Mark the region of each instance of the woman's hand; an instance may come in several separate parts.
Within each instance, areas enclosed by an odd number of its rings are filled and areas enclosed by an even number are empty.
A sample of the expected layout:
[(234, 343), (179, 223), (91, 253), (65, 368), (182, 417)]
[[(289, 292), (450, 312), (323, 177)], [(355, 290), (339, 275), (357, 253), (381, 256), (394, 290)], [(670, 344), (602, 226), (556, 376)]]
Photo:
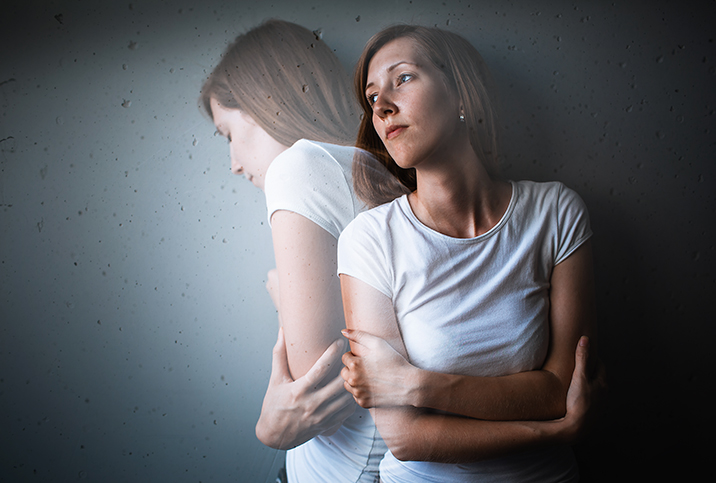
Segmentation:
[(289, 449), (305, 442), (319, 434), (333, 434), (354, 411), (356, 406), (350, 394), (344, 390), (342, 378), (338, 377), (326, 382), (325, 379), (339, 361), (338, 357), (345, 348), (345, 341), (338, 340), (331, 344), (306, 374), (294, 381), (289, 372), (283, 329), (279, 329), (278, 339), (273, 349), (272, 372), (264, 399), (261, 414), (256, 427), (256, 435), (265, 445), (278, 449)]
[(416, 390), (419, 369), (413, 366), (389, 344), (384, 339), (359, 330), (344, 329), (341, 333), (353, 343), (354, 350), (359, 356), (350, 351), (345, 353), (342, 358), (344, 367), (341, 372), (344, 382), (345, 389), (351, 393), (358, 405), (365, 408), (399, 406), (409, 406), (414, 404), (413, 397)]
[[(594, 363), (595, 356), (590, 352), (589, 338), (582, 336), (579, 341), (575, 355), (575, 366), (571, 382), (568, 390), (566, 405), (567, 411), (565, 417), (555, 421), (563, 440), (567, 443), (572, 444), (580, 440), (591, 430), (605, 406), (608, 390), (606, 379), (606, 371), (600, 359)], [(596, 367), (594, 374), (591, 378), (587, 369), (591, 367)]]

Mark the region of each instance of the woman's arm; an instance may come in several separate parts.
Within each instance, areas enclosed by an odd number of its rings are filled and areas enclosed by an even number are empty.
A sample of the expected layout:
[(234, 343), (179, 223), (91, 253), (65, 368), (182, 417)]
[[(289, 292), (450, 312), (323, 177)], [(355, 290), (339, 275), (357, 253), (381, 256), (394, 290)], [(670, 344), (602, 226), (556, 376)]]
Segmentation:
[[(587, 392), (590, 388), (581, 376), (574, 379), (577, 384), (572, 392), (570, 400), (570, 410), (566, 417), (558, 421), (484, 421), (452, 415), (431, 413), (411, 406), (373, 408), (372, 414), (381, 435), (396, 458), (403, 460), (419, 460), (449, 463), (468, 462), (492, 458), (535, 447), (558, 443), (573, 442), (582, 429), (589, 414), (590, 396)], [(342, 275), (343, 298), (348, 328), (360, 330), (380, 337), (393, 347), (404, 358), (406, 354), (390, 299), (372, 287), (353, 277)], [(352, 351), (360, 358), (365, 348), (352, 342)], [(577, 358), (586, 358), (586, 350), (577, 351)]]
[(580, 336), (587, 335), (595, 342), (595, 317), (593, 280), (590, 242), (588, 240), (569, 257), (555, 267), (551, 278), (550, 301), (550, 338), (548, 354), (542, 369), (500, 377), (479, 377), (443, 374), (423, 370), (411, 365), (391, 348), (391, 344), (358, 331), (346, 334), (353, 346), (364, 346), (361, 357), (348, 353), (342, 358), (346, 367), (343, 371), (346, 387), (362, 407), (399, 406), (410, 406), (436, 409), (479, 419), (494, 420), (545, 420), (563, 417), (565, 410), (566, 395), (574, 366), (574, 349)]
[(286, 210), (279, 210), (274, 213), (271, 220), (274, 250), (280, 297), (280, 321), (284, 330), (290, 372), (294, 378), (304, 375), (328, 346), (341, 336), (340, 331), (345, 325), (341, 302), (340, 282), (336, 274), (336, 250), (337, 240), (325, 230), (303, 216)]
[(280, 327), (277, 341), (273, 349), (272, 372), (264, 399), (261, 414), (256, 426), (256, 434), (259, 440), (266, 445), (278, 449), (290, 449), (309, 440), (317, 434), (329, 434), (338, 429), (345, 419), (351, 415), (356, 407), (349, 393), (345, 391), (340, 376), (327, 381), (327, 376), (338, 363), (338, 358), (346, 344), (343, 340), (333, 342), (304, 376), (294, 381), (289, 374), (283, 331)]
[[(270, 292), (279, 312), (279, 320), (285, 341), (274, 349), (274, 360), (271, 377), (256, 430), (259, 440), (270, 446), (285, 449), (301, 444), (314, 436), (336, 428), (357, 407), (338, 380), (341, 365), (337, 358), (325, 357), (317, 364), (319, 359), (339, 337), (344, 321), (340, 295), (340, 284), (336, 272), (336, 239), (325, 230), (301, 215), (280, 209), (271, 218), (276, 267), (276, 271), (269, 275)], [(319, 374), (310, 373), (312, 366)]]

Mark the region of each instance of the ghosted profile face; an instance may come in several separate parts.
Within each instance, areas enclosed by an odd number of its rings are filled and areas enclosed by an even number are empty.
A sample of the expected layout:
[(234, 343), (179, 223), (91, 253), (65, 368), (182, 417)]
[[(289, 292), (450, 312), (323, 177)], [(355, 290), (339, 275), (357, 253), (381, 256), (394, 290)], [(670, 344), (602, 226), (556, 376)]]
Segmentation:
[(411, 168), (426, 160), (438, 159), (445, 154), (445, 150), (456, 146), (457, 136), (465, 133), (464, 124), (459, 121), (460, 105), (458, 97), (448, 86), (445, 76), (419, 50), (413, 39), (404, 37), (389, 42), (379, 50), (370, 61), (368, 69), (365, 94), (372, 109), (372, 121), (374, 128), (391, 156), (401, 168)]
[(237, 109), (228, 109), (224, 107), (215, 99), (211, 97), (211, 108), (213, 120), (218, 132), (228, 140), (230, 147), (231, 171), (235, 174), (242, 174), (256, 186), (263, 190), (266, 171), (275, 157), (288, 148), (274, 139), (263, 129), (246, 113)]

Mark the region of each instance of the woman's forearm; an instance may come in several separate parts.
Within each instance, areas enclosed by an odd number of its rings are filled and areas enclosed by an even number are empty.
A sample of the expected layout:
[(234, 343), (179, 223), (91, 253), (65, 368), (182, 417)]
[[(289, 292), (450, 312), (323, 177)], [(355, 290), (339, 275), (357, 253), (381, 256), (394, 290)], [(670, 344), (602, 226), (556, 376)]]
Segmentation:
[(517, 452), (560, 443), (564, 440), (564, 429), (559, 422), (509, 421), (485, 421), (463, 418), (458, 416), (430, 413), (412, 408), (386, 408), (374, 410), (374, 417), (377, 426), (388, 447), (397, 459), (405, 461), (426, 461), (446, 463), (467, 463), (500, 457)]
[(550, 420), (564, 416), (566, 390), (561, 380), (550, 372), (538, 370), (502, 377), (477, 377), (438, 373), (415, 368), (415, 375), (411, 378), (416, 386), (411, 392), (411, 405), (423, 408), (430, 408), (479, 419), (495, 421), (526, 420)]
[(343, 356), (345, 367), (342, 372), (347, 388), (354, 396), (359, 405), (367, 408), (380, 407), (413, 406), (419, 408), (428, 408), (479, 419), (500, 421), (513, 420), (544, 420), (558, 418), (564, 414), (566, 390), (565, 383), (550, 372), (542, 370), (531, 371), (500, 377), (482, 377), (445, 374), (424, 370), (412, 365), (388, 343), (383, 339), (359, 330), (345, 330), (344, 335), (355, 344), (360, 354), (348, 353)]
[[(504, 456), (517, 452), (557, 444), (572, 444), (584, 435), (595, 422), (604, 403), (607, 389), (603, 365), (593, 378), (589, 377), (587, 368), (590, 364), (590, 344), (588, 338), (581, 337), (574, 355), (575, 365), (565, 402), (566, 413), (563, 418), (547, 421), (482, 421), (451, 415), (438, 414), (410, 407), (375, 409), (372, 414), (383, 437), (396, 458), (403, 460), (416, 460), (449, 463), (467, 463)], [(591, 357), (592, 362), (598, 358)]]

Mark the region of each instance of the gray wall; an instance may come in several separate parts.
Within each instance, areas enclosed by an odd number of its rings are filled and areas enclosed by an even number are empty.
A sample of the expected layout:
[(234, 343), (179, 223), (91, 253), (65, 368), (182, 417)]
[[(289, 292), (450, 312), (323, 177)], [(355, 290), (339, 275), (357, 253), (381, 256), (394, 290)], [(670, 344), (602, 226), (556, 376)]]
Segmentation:
[(693, 470), (706, 456), (706, 446), (693, 444), (713, 431), (704, 394), (714, 384), (705, 363), (714, 334), (713, 317), (705, 306), (714, 296), (714, 127), (716, 55), (713, 32), (714, 2), (620, 2), (374, 1), (357, 4), (328, 0), (308, 2), (204, 1), (99, 3), (87, 0), (40, 2), (6, 1), (0, 23), (3, 50), (0, 76), (0, 481), (271, 481), (284, 454), (261, 446), (253, 434), (270, 368), (270, 351), (276, 336), (275, 312), (262, 286), (273, 259), (262, 194), (242, 178), (230, 176), (227, 147), (195, 106), (199, 87), (229, 40), (268, 17), (278, 17), (320, 30), (349, 70), (370, 34), (393, 22), (412, 22), (449, 28), (469, 38), (484, 55), (501, 87), (506, 176), (517, 179), (560, 180), (580, 192), (589, 207), (593, 221), (602, 357), (610, 369), (610, 409), (594, 434), (577, 448), (587, 481), (631, 481), (632, 472), (666, 476)]

